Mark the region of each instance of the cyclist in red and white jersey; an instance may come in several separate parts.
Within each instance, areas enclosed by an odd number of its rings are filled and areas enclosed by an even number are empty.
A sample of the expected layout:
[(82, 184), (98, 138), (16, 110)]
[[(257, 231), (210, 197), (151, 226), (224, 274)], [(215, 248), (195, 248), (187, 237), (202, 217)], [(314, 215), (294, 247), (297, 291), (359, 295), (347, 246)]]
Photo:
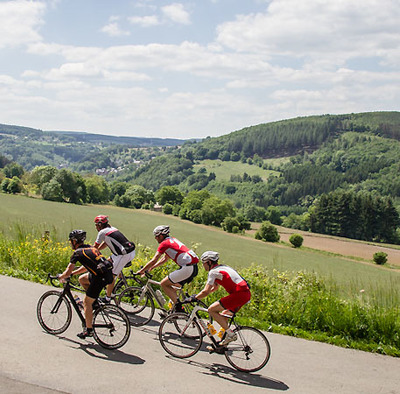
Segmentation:
[(172, 259), (180, 268), (172, 272), (160, 282), (163, 290), (174, 304), (177, 300), (177, 291), (174, 287), (178, 284), (183, 285), (191, 282), (198, 272), (198, 268), (197, 264), (199, 260), (195, 252), (187, 247), (177, 239), (170, 236), (170, 230), (168, 225), (161, 225), (156, 227), (153, 231), (155, 238), (159, 244), (157, 251), (153, 257), (138, 273), (143, 275), (146, 271), (150, 271), (155, 268), (160, 266), (170, 259)]
[(231, 267), (218, 264), (219, 256), (218, 252), (211, 251), (207, 251), (202, 254), (201, 258), (203, 266), (208, 273), (207, 283), (201, 292), (191, 297), (195, 299), (200, 299), (204, 298), (211, 293), (217, 290), (220, 285), (230, 294), (209, 306), (208, 311), (210, 315), (226, 332), (225, 336), (221, 343), (223, 346), (237, 339), (236, 335), (232, 330), (228, 328), (229, 317), (238, 312), (241, 307), (250, 301), (251, 295), (249, 286), (245, 279), (242, 277)]
[(125, 265), (134, 259), (135, 255), (135, 244), (127, 239), (125, 235), (121, 233), (118, 229), (110, 225), (108, 216), (104, 215), (97, 215), (94, 220), (98, 234), (94, 246), (97, 250), (102, 250), (108, 246), (112, 253), (109, 259), (113, 265), (113, 269), (114, 281), (106, 287), (106, 295), (101, 301), (108, 303), (111, 301), (111, 296), (115, 283), (115, 279), (121, 272)]

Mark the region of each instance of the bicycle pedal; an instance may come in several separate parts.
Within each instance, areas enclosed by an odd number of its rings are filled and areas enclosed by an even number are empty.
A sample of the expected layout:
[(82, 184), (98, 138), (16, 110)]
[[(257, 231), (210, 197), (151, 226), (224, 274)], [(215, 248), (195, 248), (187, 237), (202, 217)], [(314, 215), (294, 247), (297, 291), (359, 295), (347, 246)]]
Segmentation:
[(165, 312), (159, 312), (159, 315), (161, 319), (164, 319), (169, 315)]

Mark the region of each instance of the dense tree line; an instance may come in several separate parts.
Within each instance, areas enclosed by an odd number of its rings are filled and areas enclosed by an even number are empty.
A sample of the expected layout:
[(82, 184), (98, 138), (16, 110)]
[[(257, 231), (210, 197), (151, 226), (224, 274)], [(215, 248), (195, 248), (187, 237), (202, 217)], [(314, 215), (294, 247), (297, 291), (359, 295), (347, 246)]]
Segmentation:
[(400, 223), (399, 215), (393, 204), (392, 198), (387, 197), (383, 198), (378, 196), (374, 196), (370, 193), (360, 192), (362, 193), (347, 192), (342, 190), (338, 190), (327, 194), (322, 194), (317, 200), (314, 207), (310, 211), (310, 231), (326, 234), (341, 236), (356, 239), (371, 241), (378, 241), (392, 243), (399, 241), (396, 233), (396, 229)]

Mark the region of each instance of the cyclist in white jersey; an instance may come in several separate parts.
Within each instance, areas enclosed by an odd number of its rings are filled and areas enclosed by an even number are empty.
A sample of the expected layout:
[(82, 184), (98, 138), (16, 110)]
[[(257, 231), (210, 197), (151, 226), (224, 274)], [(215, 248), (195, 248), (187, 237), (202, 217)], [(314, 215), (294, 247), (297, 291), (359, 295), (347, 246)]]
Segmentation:
[(102, 300), (107, 303), (110, 302), (112, 293), (115, 283), (115, 279), (121, 272), (127, 263), (134, 259), (135, 255), (135, 244), (127, 239), (117, 228), (113, 227), (109, 224), (108, 216), (104, 215), (97, 215), (94, 221), (98, 234), (95, 242), (94, 247), (100, 250), (105, 248), (108, 246), (112, 253), (109, 259), (113, 264), (113, 269), (114, 281), (106, 287), (106, 297)]

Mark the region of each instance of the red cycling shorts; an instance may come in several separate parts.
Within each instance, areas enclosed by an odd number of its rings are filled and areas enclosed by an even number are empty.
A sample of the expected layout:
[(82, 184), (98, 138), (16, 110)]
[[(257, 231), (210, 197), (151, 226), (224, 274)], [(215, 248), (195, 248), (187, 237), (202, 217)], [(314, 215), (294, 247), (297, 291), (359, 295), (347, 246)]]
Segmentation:
[(240, 291), (232, 293), (225, 297), (224, 297), (219, 301), (222, 306), (222, 307), (235, 313), (244, 305), (249, 302), (251, 298), (251, 294), (250, 290), (243, 290), (245, 291)]

